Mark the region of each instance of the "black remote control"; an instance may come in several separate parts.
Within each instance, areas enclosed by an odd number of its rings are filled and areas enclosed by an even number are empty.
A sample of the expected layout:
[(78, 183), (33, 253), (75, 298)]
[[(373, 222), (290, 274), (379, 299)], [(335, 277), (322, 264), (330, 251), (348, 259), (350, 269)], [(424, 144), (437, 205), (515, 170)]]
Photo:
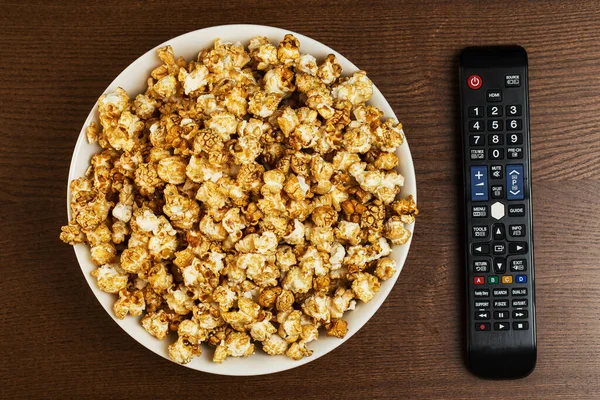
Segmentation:
[(472, 372), (481, 377), (504, 379), (524, 377), (534, 369), (537, 356), (535, 314), (534, 271), (532, 218), (527, 55), (525, 50), (520, 46), (467, 47), (460, 56), (460, 82), (466, 224), (467, 328), (467, 346), (469, 365)]

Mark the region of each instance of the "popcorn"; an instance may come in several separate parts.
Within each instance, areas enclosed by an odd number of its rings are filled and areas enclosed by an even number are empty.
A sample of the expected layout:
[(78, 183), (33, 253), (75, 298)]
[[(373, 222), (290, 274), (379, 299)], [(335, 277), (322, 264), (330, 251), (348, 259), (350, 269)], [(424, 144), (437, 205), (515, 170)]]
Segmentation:
[(365, 272), (357, 273), (352, 285), (352, 290), (357, 298), (361, 300), (366, 303), (373, 299), (375, 295), (379, 290), (380, 284), (376, 277), (370, 274)]
[(61, 228), (60, 239), (69, 244), (89, 244), (91, 259), (98, 266), (92, 273), (100, 289), (116, 295), (113, 310), (116, 317), (141, 316), (141, 324), (151, 335), (163, 340), (171, 330), (178, 336), (167, 346), (170, 359), (185, 365), (201, 354), (204, 341), (216, 348), (211, 360), (220, 364), (230, 357), (250, 357), (258, 341), (268, 355), (284, 355), (296, 360), (312, 355), (309, 344), (318, 338), (322, 327), (330, 337), (344, 338), (349, 329), (344, 314), (355, 309), (357, 301), (370, 302), (383, 282), (397, 272), (391, 245), (401, 245), (411, 238), (406, 225), (413, 223), (418, 213), (413, 197), (399, 198), (405, 179), (395, 170), (401, 162), (395, 152), (405, 139), (401, 124), (392, 119), (382, 120), (383, 114), (376, 106), (366, 104), (373, 94), (373, 85), (363, 70), (341, 78), (342, 69), (334, 54), (321, 59), (300, 52), (298, 39), (288, 33), (279, 45), (262, 36), (251, 39), (249, 47), (216, 39), (213, 48), (202, 50), (195, 61), (176, 57), (170, 45), (157, 50), (160, 62), (148, 78), (146, 91), (131, 96), (121, 87), (98, 98), (98, 121), (85, 129), (88, 143), (98, 143), (104, 150), (93, 156), (85, 176), (70, 182), (72, 220)]
[(116, 264), (106, 264), (92, 271), (92, 274), (97, 280), (98, 287), (103, 291), (109, 293), (117, 293), (121, 290), (126, 288), (129, 278), (126, 272)]

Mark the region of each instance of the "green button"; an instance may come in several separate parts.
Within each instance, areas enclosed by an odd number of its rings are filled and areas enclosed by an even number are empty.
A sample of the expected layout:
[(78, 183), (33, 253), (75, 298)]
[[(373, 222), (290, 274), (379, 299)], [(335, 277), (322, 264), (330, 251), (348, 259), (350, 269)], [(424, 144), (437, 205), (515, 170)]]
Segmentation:
[(498, 284), (499, 282), (499, 277), (494, 275), (490, 276), (488, 276), (488, 284)]

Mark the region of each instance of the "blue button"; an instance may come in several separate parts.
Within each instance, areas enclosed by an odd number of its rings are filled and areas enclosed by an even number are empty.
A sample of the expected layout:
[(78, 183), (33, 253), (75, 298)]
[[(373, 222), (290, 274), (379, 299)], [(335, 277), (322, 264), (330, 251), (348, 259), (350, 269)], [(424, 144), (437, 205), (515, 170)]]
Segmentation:
[(506, 182), (507, 188), (506, 192), (507, 200), (524, 200), (523, 177), (523, 164), (516, 164), (514, 165), (506, 165)]
[(527, 276), (525, 275), (517, 275), (516, 278), (516, 283), (527, 283)]
[(471, 201), (488, 201), (488, 181), (487, 166), (470, 166), (471, 192)]

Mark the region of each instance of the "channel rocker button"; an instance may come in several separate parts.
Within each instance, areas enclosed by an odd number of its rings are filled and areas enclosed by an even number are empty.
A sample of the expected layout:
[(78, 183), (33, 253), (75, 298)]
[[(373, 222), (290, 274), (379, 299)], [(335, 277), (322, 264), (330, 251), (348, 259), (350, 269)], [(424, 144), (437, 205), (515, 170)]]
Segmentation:
[(482, 80), (480, 76), (476, 75), (472, 75), (468, 78), (467, 83), (470, 89), (475, 90), (479, 89), (482, 85)]
[(507, 200), (524, 200), (523, 185), (523, 164), (516, 164), (514, 165), (506, 165), (506, 178), (507, 192), (506, 196)]

